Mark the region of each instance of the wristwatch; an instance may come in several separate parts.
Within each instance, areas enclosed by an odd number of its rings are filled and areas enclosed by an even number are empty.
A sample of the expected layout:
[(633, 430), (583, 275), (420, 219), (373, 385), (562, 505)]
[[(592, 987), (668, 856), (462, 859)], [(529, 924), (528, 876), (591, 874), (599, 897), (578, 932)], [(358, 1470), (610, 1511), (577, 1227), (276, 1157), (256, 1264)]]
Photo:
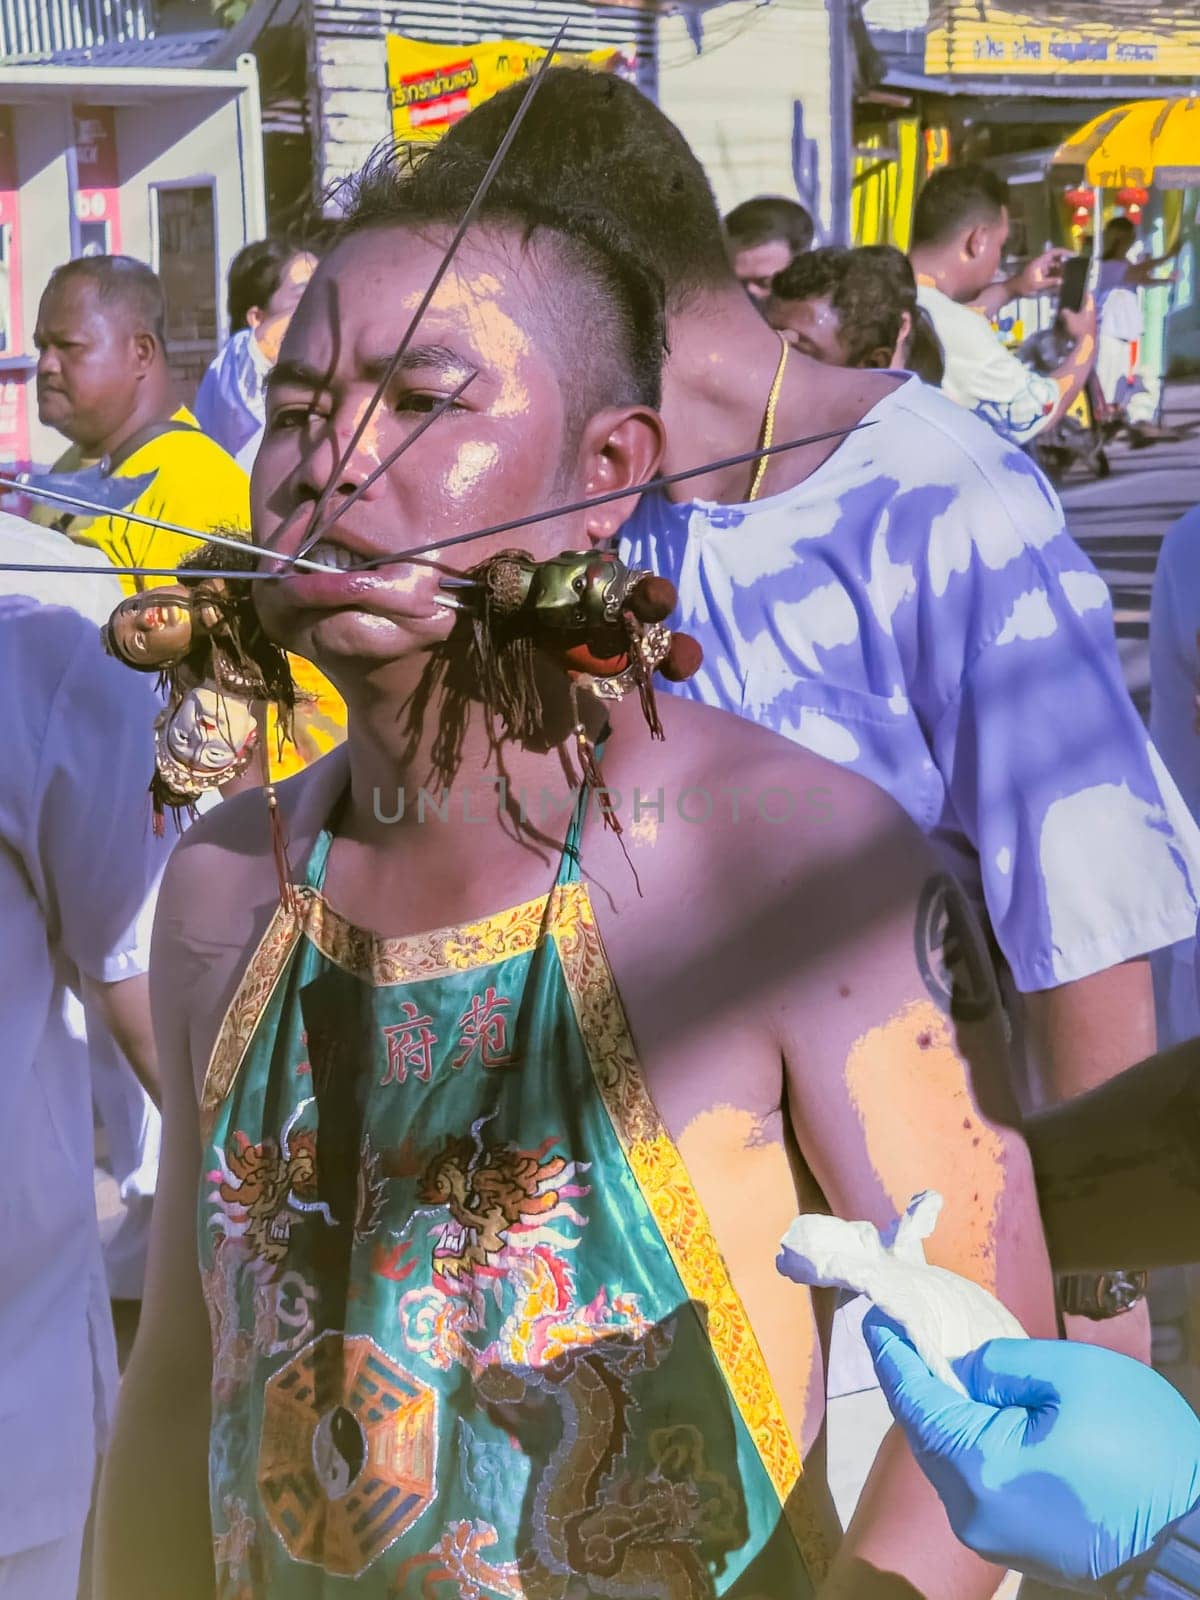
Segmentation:
[(1105, 1320), (1117, 1316), (1130, 1309), (1145, 1296), (1149, 1275), (1144, 1271), (1113, 1271), (1097, 1275), (1064, 1275), (1057, 1279), (1058, 1308), (1065, 1314), (1081, 1315), (1093, 1320)]
[(1117, 1600), (1196, 1600), (1200, 1595), (1200, 1504), (1164, 1532), (1144, 1556), (1109, 1576), (1105, 1583), (1105, 1593)]

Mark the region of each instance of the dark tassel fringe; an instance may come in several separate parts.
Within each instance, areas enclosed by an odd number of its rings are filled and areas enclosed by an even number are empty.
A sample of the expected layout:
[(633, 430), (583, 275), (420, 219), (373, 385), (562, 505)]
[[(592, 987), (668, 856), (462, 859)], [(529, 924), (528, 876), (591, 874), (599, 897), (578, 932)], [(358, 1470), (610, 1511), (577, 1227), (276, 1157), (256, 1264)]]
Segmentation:
[(624, 832), (618, 816), (609, 803), (604, 777), (595, 755), (594, 747), (582, 725), (577, 725), (575, 732), (584, 785), (593, 793), (601, 797), (600, 806), (605, 825), (619, 836)]
[(535, 646), (529, 634), (510, 634), (493, 614), (490, 604), (485, 603), (482, 615), (473, 619), (474, 664), (483, 703), (492, 716), (502, 720), (510, 736), (521, 741), (536, 737), (543, 725), (544, 709), (535, 671)]
[(152, 830), (155, 836), (161, 838), (165, 836), (165, 812), (170, 809), (177, 834), (182, 835), (184, 829), (183, 814), (193, 821), (198, 814), (194, 805), (180, 798), (156, 771), (149, 786), (149, 791), (152, 801)]
[[(188, 556), (189, 568), (211, 571), (214, 579), (230, 584), (226, 594), (211, 595), (221, 609), (226, 628), (227, 642), (220, 648), (227, 648), (235, 668), (248, 678), (262, 680), (262, 698), (277, 705), (279, 733), (291, 739), (296, 693), (286, 653), (266, 638), (256, 614), (248, 585), (237, 586), (237, 572), (255, 570), (259, 558), (256, 551), (235, 551), (228, 547), (208, 544)], [(204, 590), (205, 580), (199, 579), (185, 583), (193, 593)], [(213, 668), (219, 671), (219, 650), (213, 650), (212, 655)], [(235, 536), (238, 529), (214, 529)]]
[(579, 709), (578, 690), (573, 683), (570, 688), (570, 699), (574, 721), (574, 730), (584, 787), (598, 797), (605, 825), (619, 837), (623, 834), (623, 829), (616, 811), (611, 807), (605, 781), (595, 752), (595, 748), (585, 729)]
[(635, 640), (631, 653), (642, 711), (650, 732), (652, 739), (665, 740), (665, 733), (658, 711), (652, 673), (648, 667)]
[(280, 903), (287, 912), (295, 912), (295, 898), (291, 864), (289, 859), (287, 842), (274, 785), (271, 780), (269, 755), (264, 744), (262, 751), (262, 760), (264, 783), (264, 795), (266, 800), (273, 855), (280, 891)]

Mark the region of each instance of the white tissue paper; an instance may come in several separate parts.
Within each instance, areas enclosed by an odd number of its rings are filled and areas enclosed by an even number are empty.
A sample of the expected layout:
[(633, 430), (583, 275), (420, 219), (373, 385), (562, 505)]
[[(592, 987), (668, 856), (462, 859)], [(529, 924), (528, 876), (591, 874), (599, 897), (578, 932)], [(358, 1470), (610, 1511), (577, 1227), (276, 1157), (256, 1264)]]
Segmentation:
[(781, 1274), (811, 1287), (837, 1287), (867, 1296), (885, 1314), (900, 1325), (932, 1373), (961, 1394), (967, 1393), (950, 1364), (993, 1338), (1026, 1338), (1018, 1320), (984, 1288), (954, 1272), (927, 1264), (922, 1241), (932, 1234), (943, 1205), (941, 1194), (928, 1190), (914, 1197), (886, 1240), (871, 1223), (847, 1221), (826, 1215), (800, 1215), (785, 1234), (777, 1264)]

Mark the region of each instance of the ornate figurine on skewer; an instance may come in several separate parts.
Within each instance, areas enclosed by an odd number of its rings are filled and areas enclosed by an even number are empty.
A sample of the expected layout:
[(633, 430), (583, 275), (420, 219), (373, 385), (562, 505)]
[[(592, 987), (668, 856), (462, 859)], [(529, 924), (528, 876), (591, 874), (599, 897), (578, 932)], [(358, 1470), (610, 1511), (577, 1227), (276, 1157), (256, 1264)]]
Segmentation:
[[(255, 707), (271, 702), (278, 706), (280, 731), (288, 732), (296, 698), (285, 654), (265, 637), (254, 609), (249, 584), (238, 581), (238, 571), (252, 570), (257, 556), (210, 545), (189, 559), (189, 574), (180, 582), (140, 593), (122, 601), (101, 633), (107, 651), (137, 671), (158, 673), (168, 700), (155, 723), (155, 770), (150, 786), (154, 803), (156, 831), (162, 832), (164, 811), (192, 812), (202, 795), (244, 774), (260, 743)], [(274, 810), (274, 796), (264, 764), (268, 802)]]
[[(460, 580), (448, 579), (442, 586), (458, 597), (472, 624), (476, 671), (484, 701), (514, 738), (533, 737), (543, 725), (543, 712), (534, 663), (536, 651), (554, 661), (569, 678), (575, 733), (584, 780), (599, 792), (605, 785), (579, 709), (578, 690), (588, 690), (602, 700), (618, 700), (636, 689), (652, 738), (664, 737), (655, 701), (653, 675), (656, 670), (670, 681), (682, 682), (699, 670), (701, 649), (689, 635), (672, 632), (664, 623), (678, 601), (673, 584), (647, 571), (629, 569), (612, 552), (565, 552), (539, 563), (520, 549), (497, 553)], [(614, 811), (604, 805), (605, 822), (618, 834), (622, 830)]]

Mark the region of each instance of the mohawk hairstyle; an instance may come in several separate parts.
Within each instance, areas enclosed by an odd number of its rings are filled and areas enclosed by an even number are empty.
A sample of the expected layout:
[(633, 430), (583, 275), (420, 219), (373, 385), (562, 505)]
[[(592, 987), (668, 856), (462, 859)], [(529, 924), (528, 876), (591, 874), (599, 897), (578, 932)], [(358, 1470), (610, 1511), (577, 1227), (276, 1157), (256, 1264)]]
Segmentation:
[[(539, 273), (531, 294), (548, 326), (574, 419), (582, 420), (604, 406), (626, 404), (659, 405), (667, 339), (662, 279), (640, 257), (617, 222), (605, 212), (578, 202), (563, 203), (553, 194), (543, 197), (522, 182), (506, 182), (503, 167), (477, 210), (477, 226), (513, 229), (538, 259), (520, 266), (521, 275)], [(440, 152), (436, 161), (415, 147), (384, 148), (338, 192), (344, 210), (337, 238), (379, 226), (456, 227), (472, 199), (489, 161), (467, 151)]]
[[(737, 288), (727, 255), (721, 217), (705, 171), (677, 127), (635, 86), (614, 75), (583, 67), (554, 67), (549, 69), (505, 159), (497, 181), (503, 193), (523, 193), (549, 206), (569, 211), (596, 196), (605, 216), (627, 237), (632, 248), (661, 279), (671, 308), (709, 290)], [(525, 86), (519, 82), (495, 95), (450, 128), (425, 159), (425, 166), (459, 174), (461, 203), (471, 173), (482, 175), (521, 103)]]

